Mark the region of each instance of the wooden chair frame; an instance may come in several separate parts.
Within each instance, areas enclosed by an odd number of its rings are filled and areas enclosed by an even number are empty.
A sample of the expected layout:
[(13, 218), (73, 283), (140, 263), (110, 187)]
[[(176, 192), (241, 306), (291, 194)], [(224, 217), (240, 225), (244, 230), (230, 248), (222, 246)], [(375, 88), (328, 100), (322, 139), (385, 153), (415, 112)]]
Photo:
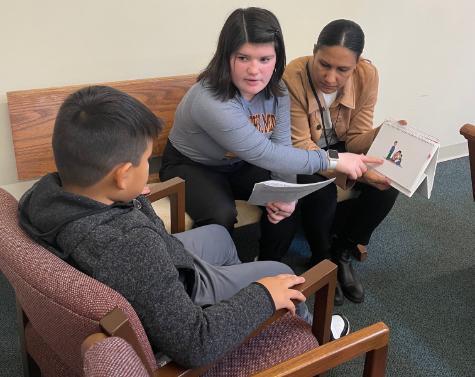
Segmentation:
[(460, 133), (467, 139), (468, 145), (470, 165), (472, 185), (473, 198), (475, 202), (475, 125), (470, 124), (466, 124), (460, 128)]

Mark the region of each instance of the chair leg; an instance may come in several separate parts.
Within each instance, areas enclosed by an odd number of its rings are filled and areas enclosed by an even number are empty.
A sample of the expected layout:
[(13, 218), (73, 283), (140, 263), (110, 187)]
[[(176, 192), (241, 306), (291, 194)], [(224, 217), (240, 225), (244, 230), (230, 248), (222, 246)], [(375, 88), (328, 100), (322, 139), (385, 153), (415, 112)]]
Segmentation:
[(385, 377), (386, 366), (387, 360), (388, 346), (386, 346), (381, 348), (374, 350), (368, 352), (366, 356), (363, 377)]
[(35, 368), (36, 362), (33, 366), (33, 360), (28, 355), (26, 350), (25, 331), (25, 326), (27, 322), (27, 319), (17, 298), (16, 301), (17, 324), (19, 341), (23, 372), (23, 377), (29, 377), (40, 376), (39, 368)]
[(334, 303), (334, 295), (336, 283), (336, 268), (329, 278), (328, 284), (325, 285), (315, 293), (314, 312), (314, 319), (312, 327), (312, 332), (316, 337), (320, 345), (327, 343), (330, 339), (330, 329)]
[(41, 371), (39, 367), (36, 363), (31, 356), (27, 355), (28, 365), (27, 364), (27, 369), (28, 370), (24, 371), (24, 375), (31, 377), (40, 377), (42, 376)]

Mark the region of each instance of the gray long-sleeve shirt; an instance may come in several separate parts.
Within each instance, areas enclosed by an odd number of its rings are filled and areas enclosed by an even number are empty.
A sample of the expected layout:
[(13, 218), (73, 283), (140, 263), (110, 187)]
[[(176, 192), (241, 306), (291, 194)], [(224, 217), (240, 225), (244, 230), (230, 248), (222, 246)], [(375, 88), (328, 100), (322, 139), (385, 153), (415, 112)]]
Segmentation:
[(295, 181), (295, 174), (312, 174), (318, 171), (327, 169), (328, 164), (325, 150), (309, 151), (291, 147), (290, 126), (290, 107), (288, 95), (266, 99), (263, 92), (258, 93), (250, 102), (237, 94), (232, 100), (222, 101), (214, 96), (212, 91), (201, 82), (197, 82), (187, 93), (177, 108), (174, 124), (169, 136), (170, 141), (176, 149), (189, 158), (204, 165), (224, 166), (243, 160), (272, 172), (273, 178), (289, 181)]

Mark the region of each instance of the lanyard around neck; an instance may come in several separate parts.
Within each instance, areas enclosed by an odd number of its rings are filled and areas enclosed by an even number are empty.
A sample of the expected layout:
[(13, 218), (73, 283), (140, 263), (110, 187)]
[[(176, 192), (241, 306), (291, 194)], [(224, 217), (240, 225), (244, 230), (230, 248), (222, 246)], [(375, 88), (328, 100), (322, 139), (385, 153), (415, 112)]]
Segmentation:
[[(316, 99), (321, 117), (322, 126), (325, 140), (327, 147), (329, 147), (328, 138), (327, 136), (325, 124), (323, 111), (324, 111), (319, 98), (315, 87), (314, 87), (310, 72), (310, 70), (307, 62), (306, 66), (306, 70), (309, 83), (313, 93)], [(333, 125), (332, 123), (332, 127), (333, 129)]]

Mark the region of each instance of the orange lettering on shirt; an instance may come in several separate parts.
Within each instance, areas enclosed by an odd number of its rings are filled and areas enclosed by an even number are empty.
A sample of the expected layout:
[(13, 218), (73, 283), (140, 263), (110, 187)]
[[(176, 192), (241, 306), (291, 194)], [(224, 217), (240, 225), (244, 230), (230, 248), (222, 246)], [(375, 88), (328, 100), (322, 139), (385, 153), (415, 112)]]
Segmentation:
[(249, 118), (251, 122), (259, 132), (263, 133), (267, 133), (272, 132), (275, 127), (276, 123), (275, 116), (274, 114), (254, 114), (249, 117)]

